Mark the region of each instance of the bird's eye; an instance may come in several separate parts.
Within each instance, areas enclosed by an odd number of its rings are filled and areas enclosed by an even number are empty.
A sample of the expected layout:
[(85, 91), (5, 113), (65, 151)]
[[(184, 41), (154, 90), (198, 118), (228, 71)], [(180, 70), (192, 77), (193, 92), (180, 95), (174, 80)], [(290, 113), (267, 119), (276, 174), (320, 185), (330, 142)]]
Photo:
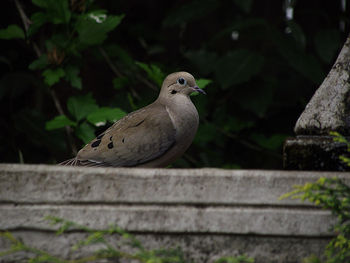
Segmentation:
[(186, 83), (187, 83), (185, 79), (181, 77), (181, 78), (178, 79), (177, 82), (178, 83), (181, 85), (186, 85)]

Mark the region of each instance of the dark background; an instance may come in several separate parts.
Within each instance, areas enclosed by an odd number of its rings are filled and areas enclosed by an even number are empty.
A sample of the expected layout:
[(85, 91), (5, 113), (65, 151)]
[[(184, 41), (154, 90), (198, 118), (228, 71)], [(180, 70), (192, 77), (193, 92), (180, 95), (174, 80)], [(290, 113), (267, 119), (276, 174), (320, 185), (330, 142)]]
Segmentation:
[[(194, 142), (183, 158), (174, 163), (173, 167), (206, 167), (282, 169), (282, 146), (285, 139), (293, 134), (294, 125), (305, 106), (332, 66), (349, 30), (348, 7), (342, 8), (341, 1), (330, 0), (326, 1), (228, 1), (200, 0), (182, 1), (95, 1), (90, 8), (107, 10), (109, 14), (126, 14), (120, 25), (110, 33), (102, 45), (127, 84), (117, 88), (113, 83), (116, 76), (98, 51), (100, 46), (92, 47), (81, 52), (78, 62), (83, 86), (82, 90), (73, 89), (66, 81), (61, 81), (52, 87), (67, 113), (66, 102), (69, 97), (91, 93), (100, 106), (118, 107), (128, 112), (148, 104), (157, 97), (158, 91), (149, 87), (157, 85), (140, 67), (136, 66), (135, 61), (156, 65), (165, 74), (181, 70), (189, 71), (197, 78), (211, 79), (212, 83), (206, 87), (207, 96), (194, 96), (193, 100), (200, 114), (200, 126)], [(49, 163), (53, 164), (73, 156), (64, 129), (49, 131), (45, 130), (45, 123), (58, 115), (48, 88), (44, 83), (40, 71), (29, 70), (27, 66), (37, 58), (31, 44), (33, 40), (45, 51), (44, 40), (49, 38), (55, 29), (46, 25), (30, 40), (1, 40), (0, 67), (0, 162)], [(6, 28), (10, 23), (24, 27), (13, 1), (2, 1), (1, 16), (1, 28)], [(23, 8), (29, 17), (39, 9), (29, 1), (22, 1)], [(289, 2), (294, 12), (293, 19), (286, 20), (286, 8)], [(79, 149), (84, 143), (78, 138), (73, 138)], [(96, 135), (107, 127), (94, 128)]]

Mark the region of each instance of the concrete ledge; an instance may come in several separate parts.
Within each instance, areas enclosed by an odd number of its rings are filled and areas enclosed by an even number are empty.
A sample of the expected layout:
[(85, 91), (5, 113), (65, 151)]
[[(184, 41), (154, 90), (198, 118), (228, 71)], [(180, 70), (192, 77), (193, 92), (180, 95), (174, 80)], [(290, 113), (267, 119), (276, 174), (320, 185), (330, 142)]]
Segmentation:
[(0, 164), (0, 202), (27, 203), (104, 203), (173, 204), (229, 205), (286, 205), (309, 206), (310, 204), (290, 199), (278, 200), (279, 196), (292, 190), (292, 185), (315, 181), (320, 177), (332, 177), (336, 176), (345, 179), (350, 178), (349, 174), (328, 172), (273, 171), (261, 170), (229, 170), (205, 168), (201, 169), (151, 169), (129, 168), (85, 168), (39, 165), (24, 165)]
[(25, 229), (54, 230), (43, 218), (49, 215), (61, 217), (90, 227), (94, 229), (103, 229), (114, 223), (126, 230), (133, 232), (178, 233), (203, 233), (244, 234), (291, 236), (333, 236), (329, 231), (334, 219), (328, 211), (315, 211), (311, 209), (292, 209), (288, 210), (279, 208), (234, 208), (220, 207), (198, 208), (183, 206), (172, 207), (168, 206), (103, 206), (99, 205), (81, 206), (34, 205), (29, 207), (21, 205), (2, 205), (0, 209), (0, 229), (7, 230)]
[[(54, 230), (43, 218), (47, 215), (57, 216), (98, 229), (106, 228), (109, 224), (115, 224), (135, 234), (151, 248), (181, 246), (187, 255), (196, 262), (213, 262), (216, 257), (247, 253), (256, 258), (256, 262), (301, 262), (302, 258), (312, 254), (321, 255), (325, 245), (334, 234), (328, 231), (336, 219), (328, 211), (320, 210), (310, 204), (291, 199), (279, 201), (278, 197), (292, 189), (292, 185), (314, 181), (321, 177), (339, 177), (350, 183), (350, 173), (242, 170), (202, 169), (143, 169), (121, 168), (81, 168), (39, 165), (22, 165), (0, 164), (0, 230), (8, 230), (24, 240), (37, 247), (67, 258), (74, 257), (69, 247), (85, 234), (76, 231), (59, 237), (54, 235)], [(19, 262), (24, 260), (25, 254), (4, 258), (0, 262)], [(0, 239), (0, 251), (5, 249), (9, 244)], [(74, 256), (84, 255), (90, 251), (82, 251)]]

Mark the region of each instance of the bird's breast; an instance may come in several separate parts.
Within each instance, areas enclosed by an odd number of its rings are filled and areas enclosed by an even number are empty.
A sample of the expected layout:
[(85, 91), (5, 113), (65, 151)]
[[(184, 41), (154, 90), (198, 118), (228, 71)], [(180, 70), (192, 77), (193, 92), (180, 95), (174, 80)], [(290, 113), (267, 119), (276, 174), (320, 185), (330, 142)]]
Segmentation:
[(198, 113), (193, 103), (189, 98), (185, 97), (186, 98), (181, 98), (174, 101), (171, 105), (167, 106), (167, 110), (176, 130), (176, 141), (179, 142), (184, 141), (187, 145), (187, 142), (191, 143), (197, 131), (199, 120)]

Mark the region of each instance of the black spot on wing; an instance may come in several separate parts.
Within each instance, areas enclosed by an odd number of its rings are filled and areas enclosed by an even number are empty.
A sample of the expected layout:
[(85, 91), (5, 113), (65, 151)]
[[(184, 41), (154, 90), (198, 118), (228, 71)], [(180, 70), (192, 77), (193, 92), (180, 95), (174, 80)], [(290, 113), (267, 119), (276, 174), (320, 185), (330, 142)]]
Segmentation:
[(99, 140), (97, 140), (91, 144), (91, 148), (92, 147), (95, 148), (93, 147), (98, 147), (101, 142), (100, 138)]
[(95, 138), (98, 140), (101, 140), (104, 135), (104, 133), (101, 134)]
[(111, 142), (107, 145), (109, 149), (112, 149), (114, 147), (113, 142)]
[(130, 127), (136, 127), (141, 125), (145, 120), (145, 119), (141, 121), (140, 122), (133, 126)]

